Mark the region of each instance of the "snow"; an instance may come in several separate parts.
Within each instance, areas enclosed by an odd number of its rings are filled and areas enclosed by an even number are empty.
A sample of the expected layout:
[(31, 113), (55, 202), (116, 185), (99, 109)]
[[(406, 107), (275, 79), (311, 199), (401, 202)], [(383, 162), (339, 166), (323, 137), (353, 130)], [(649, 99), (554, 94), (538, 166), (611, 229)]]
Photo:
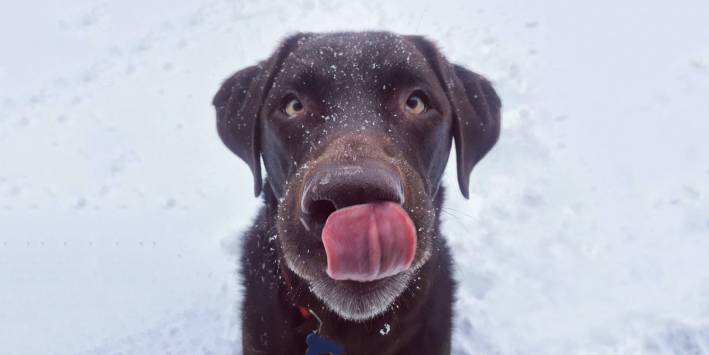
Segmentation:
[(284, 35), (300, 30), (380, 29), (427, 35), (452, 59), (492, 79), (504, 101), (503, 130), (499, 144), (472, 173), (471, 200), (463, 200), (457, 193), (453, 165), (444, 179), (449, 188), (443, 226), (455, 254), (459, 286), (454, 347), (456, 354), (709, 354), (709, 72), (709, 29), (705, 21), (708, 4), (681, 0), (670, 6), (651, 2), (521, 2), (506, 0), (486, 3), (439, 1), (342, 2), (309, 0), (256, 2), (86, 1), (55, 2), (34, 0), (6, 6), (0, 15), (0, 286), (0, 351), (9, 354), (234, 354), (240, 343), (237, 311), (241, 291), (234, 273), (239, 231), (247, 227), (260, 202), (252, 196), (250, 171), (217, 140), (211, 98), (221, 81), (231, 73), (266, 57)]

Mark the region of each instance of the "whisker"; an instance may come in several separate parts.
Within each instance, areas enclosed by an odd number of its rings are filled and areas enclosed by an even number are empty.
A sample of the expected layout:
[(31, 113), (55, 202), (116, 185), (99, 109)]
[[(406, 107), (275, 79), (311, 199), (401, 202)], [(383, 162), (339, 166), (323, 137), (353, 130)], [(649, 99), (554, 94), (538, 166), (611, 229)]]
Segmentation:
[(450, 208), (442, 207), (440, 211), (445, 212), (452, 216), (462, 216), (471, 219), (475, 219), (476, 217), (472, 215), (466, 213), (459, 210), (454, 209)]

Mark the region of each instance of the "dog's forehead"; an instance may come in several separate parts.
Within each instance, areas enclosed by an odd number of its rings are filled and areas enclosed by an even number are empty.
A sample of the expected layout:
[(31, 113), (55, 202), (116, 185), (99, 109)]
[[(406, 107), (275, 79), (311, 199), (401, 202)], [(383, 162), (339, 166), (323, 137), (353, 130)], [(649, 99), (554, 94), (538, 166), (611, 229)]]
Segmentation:
[(407, 55), (411, 52), (415, 52), (415, 46), (403, 36), (387, 33), (346, 33), (324, 34), (303, 37), (299, 42), (294, 52), (301, 54), (307, 53), (316, 54), (330, 54), (340, 56), (348, 55), (351, 56), (357, 56), (377, 54), (385, 52), (395, 55)]
[(389, 33), (365, 32), (363, 33), (339, 33), (308, 36), (301, 38), (295, 47), (286, 57), (283, 64), (283, 70), (291, 73), (300, 72), (320, 73), (326, 75), (332, 74), (361, 75), (368, 77), (373, 74), (395, 68), (406, 69), (423, 74), (432, 72), (426, 58), (417, 48), (413, 42), (402, 36)]

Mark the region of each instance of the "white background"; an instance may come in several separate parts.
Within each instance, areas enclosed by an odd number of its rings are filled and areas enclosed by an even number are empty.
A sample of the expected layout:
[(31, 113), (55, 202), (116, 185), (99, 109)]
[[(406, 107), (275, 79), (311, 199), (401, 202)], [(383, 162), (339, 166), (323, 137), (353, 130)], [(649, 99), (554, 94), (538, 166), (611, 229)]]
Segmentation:
[(460, 295), (456, 306), (455, 354), (709, 354), (709, 4), (699, 0), (661, 4), (653, 1), (510, 1), (471, 2), (431, 1), (344, 2), (305, 0), (251, 2), (229, 1), (28, 1), (3, 5), (0, 14), (0, 354), (239, 354), (240, 339), (237, 309), (240, 291), (235, 272), (239, 235), (254, 215), (260, 201), (253, 198), (250, 172), (218, 140), (210, 100), (224, 77), (267, 56), (283, 36), (296, 31), (383, 29), (425, 35), (437, 42), (450, 59), (491, 78), (504, 102), (502, 137), (496, 149), (473, 171), (471, 200), (458, 196), (452, 165), (444, 181), (449, 186), (443, 226), (455, 254)]

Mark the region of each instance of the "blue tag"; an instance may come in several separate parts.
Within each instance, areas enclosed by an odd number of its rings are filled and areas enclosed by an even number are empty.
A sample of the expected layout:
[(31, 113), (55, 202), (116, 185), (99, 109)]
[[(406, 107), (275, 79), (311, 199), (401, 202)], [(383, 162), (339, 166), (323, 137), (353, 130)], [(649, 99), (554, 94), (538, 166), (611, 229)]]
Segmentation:
[(315, 333), (310, 333), (306, 338), (306, 343), (308, 346), (306, 353), (306, 355), (344, 355), (344, 347), (337, 343), (319, 335)]

